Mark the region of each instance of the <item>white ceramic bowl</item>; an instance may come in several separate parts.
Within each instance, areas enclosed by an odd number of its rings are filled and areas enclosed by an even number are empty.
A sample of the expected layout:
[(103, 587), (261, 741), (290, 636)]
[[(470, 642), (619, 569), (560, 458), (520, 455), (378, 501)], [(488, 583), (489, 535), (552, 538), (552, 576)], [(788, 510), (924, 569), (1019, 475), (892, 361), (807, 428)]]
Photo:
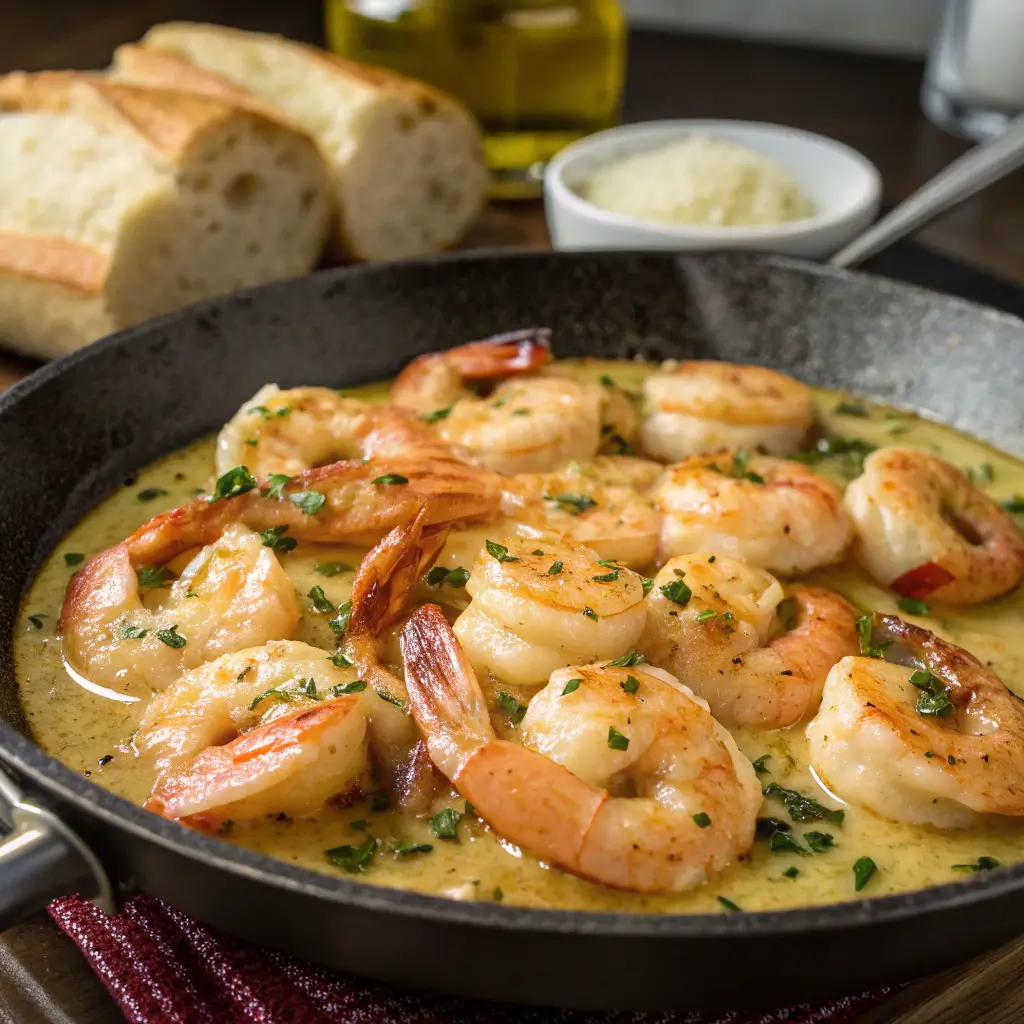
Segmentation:
[[(753, 250), (822, 259), (832, 255), (873, 221), (881, 201), (881, 179), (874, 165), (854, 149), (821, 135), (774, 124), (724, 120), (670, 120), (628, 125), (591, 135), (565, 148), (547, 165), (543, 191), (548, 224), (556, 249), (612, 249)], [(659, 148), (695, 132), (738, 143), (775, 161), (795, 178), (816, 209), (815, 216), (778, 225), (719, 227), (657, 224), (610, 212), (583, 199), (579, 192), (598, 168), (629, 155)]]

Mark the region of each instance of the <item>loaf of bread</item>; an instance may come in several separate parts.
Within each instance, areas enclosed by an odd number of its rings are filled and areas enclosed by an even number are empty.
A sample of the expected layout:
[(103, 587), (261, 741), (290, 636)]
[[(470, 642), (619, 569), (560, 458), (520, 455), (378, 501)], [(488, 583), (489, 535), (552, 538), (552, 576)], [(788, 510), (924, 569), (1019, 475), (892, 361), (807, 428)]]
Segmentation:
[(40, 358), (57, 357), (117, 329), (213, 295), (306, 272), (318, 262), (333, 216), (333, 191), (318, 150), (304, 134), (266, 114), (212, 97), (116, 83), (70, 71), (29, 74), (16, 73), (0, 78), (0, 338), (0, 344)]
[(250, 105), (253, 110), (273, 109), (310, 134), (324, 153), (333, 175), (339, 213), (334, 239), (340, 257), (368, 260), (403, 258), (436, 251), (454, 244), (476, 218), (485, 200), (489, 179), (482, 153), (480, 132), (471, 115), (456, 100), (421, 83), (388, 72), (348, 62), (317, 49), (274, 36), (193, 23), (169, 23), (153, 27), (140, 43), (118, 49), (110, 75), (119, 80), (178, 87)]

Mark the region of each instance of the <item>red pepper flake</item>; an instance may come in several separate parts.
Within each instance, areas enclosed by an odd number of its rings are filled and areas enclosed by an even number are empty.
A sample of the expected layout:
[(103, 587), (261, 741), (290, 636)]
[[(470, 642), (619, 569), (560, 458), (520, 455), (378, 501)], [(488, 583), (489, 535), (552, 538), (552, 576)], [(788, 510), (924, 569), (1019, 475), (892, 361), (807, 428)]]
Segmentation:
[(890, 583), (890, 588), (902, 597), (918, 599), (923, 599), (928, 597), (943, 586), (954, 581), (956, 577), (944, 567), (934, 562), (927, 562), (905, 573)]

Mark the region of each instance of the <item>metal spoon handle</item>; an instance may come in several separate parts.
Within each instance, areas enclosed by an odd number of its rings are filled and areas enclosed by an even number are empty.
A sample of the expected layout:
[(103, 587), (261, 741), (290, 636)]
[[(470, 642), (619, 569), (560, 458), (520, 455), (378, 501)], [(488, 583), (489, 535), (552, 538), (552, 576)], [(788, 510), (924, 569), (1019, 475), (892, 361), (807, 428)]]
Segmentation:
[(1024, 164), (1024, 114), (1012, 121), (1002, 136), (973, 148), (945, 168), (870, 228), (839, 251), (829, 261), (832, 266), (847, 268), (861, 263)]

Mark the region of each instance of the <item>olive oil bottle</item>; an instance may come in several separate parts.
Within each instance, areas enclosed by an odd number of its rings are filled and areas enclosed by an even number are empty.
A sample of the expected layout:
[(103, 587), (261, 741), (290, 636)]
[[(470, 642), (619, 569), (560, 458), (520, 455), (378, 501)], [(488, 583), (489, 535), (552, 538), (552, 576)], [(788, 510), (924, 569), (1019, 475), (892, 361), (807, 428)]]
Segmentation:
[(484, 129), (487, 158), (493, 173), (495, 198), (523, 198), (538, 195), (544, 165), (560, 148), (583, 135), (612, 126), (618, 120), (625, 59), (625, 20), (617, 0), (327, 0), (326, 28), (329, 45), (342, 56), (365, 63), (384, 66), (428, 82), (460, 98), (476, 114)]

